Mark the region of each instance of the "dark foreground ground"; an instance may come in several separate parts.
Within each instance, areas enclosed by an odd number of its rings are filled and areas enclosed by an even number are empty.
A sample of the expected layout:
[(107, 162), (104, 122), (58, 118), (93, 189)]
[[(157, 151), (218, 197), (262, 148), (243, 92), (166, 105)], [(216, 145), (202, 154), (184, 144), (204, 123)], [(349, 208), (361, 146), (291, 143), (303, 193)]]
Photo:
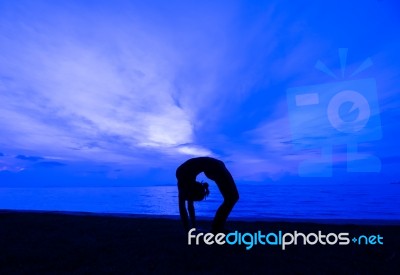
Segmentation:
[[(137, 274), (146, 273), (166, 274), (170, 273), (225, 274), (251, 274), (265, 272), (272, 274), (339, 274), (400, 274), (400, 226), (396, 225), (375, 226), (367, 225), (342, 225), (292, 222), (230, 222), (229, 226), (242, 232), (256, 232), (260, 230), (264, 233), (281, 231), (286, 232), (298, 231), (305, 233), (315, 232), (330, 233), (349, 232), (351, 236), (379, 234), (383, 237), (384, 245), (358, 245), (351, 243), (346, 246), (301, 245), (297, 246), (289, 246), (283, 251), (280, 246), (255, 246), (247, 251), (245, 246), (211, 245), (187, 246), (187, 236), (182, 232), (179, 220), (155, 218), (126, 218), (109, 216), (71, 215), (51, 213), (28, 213), (2, 211), (0, 215), (0, 274), (104, 274)], [(203, 221), (200, 226), (209, 227), (209, 221)]]

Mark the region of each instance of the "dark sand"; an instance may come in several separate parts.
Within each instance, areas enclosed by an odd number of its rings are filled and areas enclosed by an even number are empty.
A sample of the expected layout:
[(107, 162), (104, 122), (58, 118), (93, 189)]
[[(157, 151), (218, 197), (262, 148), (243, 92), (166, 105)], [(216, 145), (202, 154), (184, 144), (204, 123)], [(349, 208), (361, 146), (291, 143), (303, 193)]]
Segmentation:
[[(292, 273), (297, 274), (330, 274), (334, 273), (347, 274), (400, 274), (400, 225), (362, 225), (330, 224), (299, 222), (246, 222), (232, 221), (228, 223), (229, 228), (245, 232), (256, 232), (260, 230), (264, 233), (282, 231), (287, 232), (300, 231), (304, 233), (316, 232), (320, 230), (324, 233), (337, 232), (348, 232), (352, 235), (369, 234), (380, 234), (384, 239), (384, 245), (361, 245), (335, 246), (309, 245), (289, 246), (283, 251), (280, 246), (256, 246), (247, 251), (244, 246), (216, 245), (208, 246), (204, 244), (197, 246), (187, 246), (187, 235), (183, 233), (180, 221), (176, 219), (133, 217), (123, 217), (92, 215), (73, 215), (69, 214), (2, 211), (0, 215), (0, 274), (100, 274), (104, 273), (115, 274), (167, 273), (226, 274), (251, 274), (265, 272), (272, 274)], [(202, 220), (200, 226), (207, 228), (211, 222)]]

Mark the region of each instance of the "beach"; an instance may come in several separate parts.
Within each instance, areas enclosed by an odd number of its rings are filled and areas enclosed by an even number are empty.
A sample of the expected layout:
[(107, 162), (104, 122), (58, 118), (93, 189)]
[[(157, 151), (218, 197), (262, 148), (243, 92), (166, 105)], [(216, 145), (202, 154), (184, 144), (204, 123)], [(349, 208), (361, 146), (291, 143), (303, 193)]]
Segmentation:
[[(181, 223), (177, 217), (147, 216), (120, 216), (80, 213), (0, 211), (0, 274), (89, 274), (139, 274), (148, 273), (163, 274), (168, 273), (215, 274), (228, 273), (243, 274), (267, 272), (277, 274), (289, 273), (304, 274), (327, 274), (336, 273), (359, 274), (395, 274), (400, 268), (400, 224), (352, 224), (351, 222), (338, 224), (301, 221), (249, 221), (229, 220), (227, 226), (231, 231), (246, 232), (301, 232), (307, 234), (311, 232), (333, 233), (348, 232), (350, 236), (370, 235), (381, 236), (383, 244), (362, 244), (334, 245), (310, 244), (288, 245), (283, 251), (281, 245), (255, 245), (248, 250), (244, 244), (227, 245), (208, 245), (203, 243), (188, 245), (188, 237), (182, 228)], [(209, 228), (211, 220), (199, 220), (199, 228)]]

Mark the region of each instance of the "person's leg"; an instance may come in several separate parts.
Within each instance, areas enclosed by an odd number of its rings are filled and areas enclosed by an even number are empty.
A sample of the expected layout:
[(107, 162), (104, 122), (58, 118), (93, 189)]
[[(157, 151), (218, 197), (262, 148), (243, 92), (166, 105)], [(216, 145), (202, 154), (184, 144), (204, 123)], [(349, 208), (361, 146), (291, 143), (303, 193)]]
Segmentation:
[(236, 203), (238, 199), (238, 196), (236, 200), (224, 200), (224, 201), (218, 209), (215, 216), (213, 221), (212, 226), (211, 232), (216, 233), (223, 232), (226, 221), (231, 211)]
[(216, 233), (224, 231), (224, 226), (227, 219), (231, 211), (238, 200), (239, 196), (237, 188), (232, 176), (225, 166), (219, 171), (206, 176), (215, 181), (224, 199), (223, 203), (221, 205), (218, 209), (214, 218), (212, 226), (212, 232)]

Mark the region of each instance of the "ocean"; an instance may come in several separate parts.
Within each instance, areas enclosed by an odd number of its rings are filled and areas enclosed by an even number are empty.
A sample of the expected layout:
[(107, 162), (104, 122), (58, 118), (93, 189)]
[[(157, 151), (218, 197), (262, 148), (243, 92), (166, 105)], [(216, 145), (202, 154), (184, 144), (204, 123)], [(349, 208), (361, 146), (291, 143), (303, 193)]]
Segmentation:
[[(383, 185), (249, 185), (239, 186), (240, 200), (235, 206), (230, 217), (238, 219), (258, 219), (262, 220), (279, 219), (358, 220), (383, 220), (400, 221), (400, 184), (387, 184)], [(44, 188), (0, 188), (0, 209), (9, 210), (66, 211), (125, 214), (135, 214), (165, 216), (178, 216), (177, 186), (149, 186), (147, 187), (121, 187)], [(205, 201), (195, 203), (197, 217), (209, 218), (214, 216), (216, 210), (223, 200), (216, 186), (211, 184), (210, 188), (211, 194)]]

